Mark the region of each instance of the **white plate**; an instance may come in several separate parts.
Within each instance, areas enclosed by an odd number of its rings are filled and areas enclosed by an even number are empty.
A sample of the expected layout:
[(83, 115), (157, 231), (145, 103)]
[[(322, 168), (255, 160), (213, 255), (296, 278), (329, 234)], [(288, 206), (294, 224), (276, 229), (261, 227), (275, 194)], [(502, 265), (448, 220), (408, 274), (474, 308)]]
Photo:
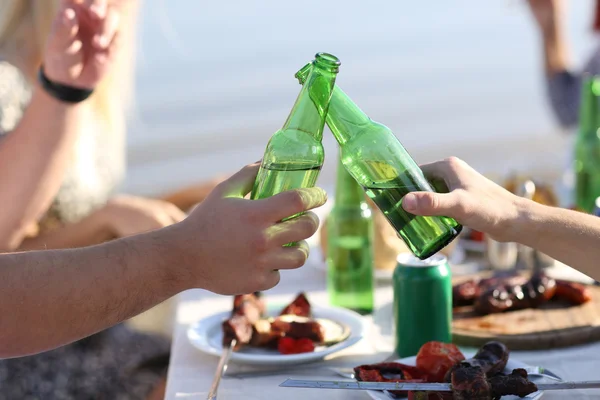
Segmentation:
[[(529, 365), (514, 359), (510, 357), (504, 372), (509, 374), (513, 369), (531, 367)], [(521, 399), (537, 400), (541, 398), (543, 394), (543, 390), (529, 394), (528, 396), (522, 398), (517, 396), (503, 396), (501, 400), (523, 400)], [(373, 400), (390, 400), (391, 397), (382, 392), (376, 391), (366, 391)], [(394, 361), (396, 362), (414, 366), (416, 365), (416, 356), (412, 356)], [(476, 352), (469, 352), (463, 351), (465, 358), (471, 358)], [(530, 380), (535, 383), (544, 380), (540, 377), (531, 377)]]
[[(360, 314), (343, 308), (312, 305), (313, 318), (326, 318), (347, 326), (350, 330), (350, 336), (343, 341), (327, 347), (322, 346), (316, 347), (314, 352), (298, 354), (284, 355), (274, 350), (246, 348), (231, 354), (230, 361), (242, 364), (267, 365), (284, 365), (308, 363), (321, 360), (326, 356), (340, 351), (357, 343), (366, 336), (366, 325), (363, 318)], [(230, 316), (230, 311), (225, 311), (205, 318), (193, 324), (188, 328), (187, 335), (192, 345), (205, 353), (220, 356), (223, 349), (221, 344), (222, 336), (222, 322)], [(268, 314), (275, 317), (286, 304), (268, 306)]]

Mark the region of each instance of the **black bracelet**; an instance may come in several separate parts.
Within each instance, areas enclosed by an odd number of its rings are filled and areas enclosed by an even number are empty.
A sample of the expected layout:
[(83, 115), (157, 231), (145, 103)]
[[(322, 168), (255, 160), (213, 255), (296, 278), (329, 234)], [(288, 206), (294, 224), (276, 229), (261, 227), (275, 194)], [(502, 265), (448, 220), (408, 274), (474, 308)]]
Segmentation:
[(52, 81), (45, 75), (43, 66), (40, 66), (38, 73), (38, 80), (47, 93), (53, 97), (61, 101), (71, 103), (78, 103), (85, 100), (93, 93), (93, 89), (86, 89), (60, 84)]

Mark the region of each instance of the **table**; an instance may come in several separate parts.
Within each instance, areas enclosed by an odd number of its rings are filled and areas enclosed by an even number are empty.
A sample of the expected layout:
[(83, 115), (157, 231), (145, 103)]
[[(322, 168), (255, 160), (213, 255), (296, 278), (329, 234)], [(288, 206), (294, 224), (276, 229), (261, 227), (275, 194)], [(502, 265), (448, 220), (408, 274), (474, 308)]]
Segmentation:
[[(195, 399), (205, 399), (213, 378), (218, 358), (201, 352), (188, 342), (186, 332), (189, 324), (214, 313), (231, 309), (231, 297), (217, 295), (201, 290), (190, 290), (180, 294), (177, 299), (177, 309), (166, 395), (166, 400)], [(279, 388), (279, 384), (289, 377), (336, 379), (334, 375), (319, 369), (320, 363), (312, 370), (296, 371), (287, 375), (240, 379), (223, 379), (220, 384), (219, 399), (283, 399), (287, 400), (332, 399), (369, 399), (368, 394), (362, 391)], [(371, 316), (365, 318), (369, 328), (369, 337), (355, 345), (331, 356), (326, 362), (328, 366), (347, 367), (382, 361), (393, 353), (393, 340), (391, 306), (393, 295), (390, 283), (379, 281), (376, 290), (376, 312)], [(513, 357), (531, 365), (545, 366), (566, 380), (600, 380), (597, 364), (600, 360), (600, 342), (588, 345), (545, 351), (511, 352)], [(301, 290), (307, 291), (310, 301), (327, 305), (324, 270), (319, 267), (321, 261), (311, 255), (305, 266), (295, 271), (282, 271), (280, 285), (264, 293), (266, 298), (275, 301), (289, 301)], [(569, 392), (569, 399), (589, 399), (598, 397), (599, 391)], [(230, 364), (228, 372), (257, 370), (253, 367)], [(564, 399), (565, 392), (545, 393), (543, 400)]]

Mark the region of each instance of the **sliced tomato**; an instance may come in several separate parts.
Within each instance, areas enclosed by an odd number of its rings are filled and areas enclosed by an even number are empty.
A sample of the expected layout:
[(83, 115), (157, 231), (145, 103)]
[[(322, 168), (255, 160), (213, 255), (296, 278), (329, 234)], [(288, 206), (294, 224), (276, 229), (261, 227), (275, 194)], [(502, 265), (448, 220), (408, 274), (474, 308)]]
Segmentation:
[(417, 368), (427, 374), (428, 382), (443, 382), (446, 374), (452, 366), (465, 359), (465, 357), (455, 344), (445, 343), (435, 341), (431, 341), (424, 344), (420, 349), (416, 359)]
[(278, 344), (278, 351), (282, 354), (294, 354), (295, 352), (295, 339), (286, 337), (283, 337), (279, 339)]
[(298, 354), (302, 353), (313, 352), (315, 348), (314, 343), (310, 339), (306, 338), (295, 339), (290, 337), (281, 337), (278, 342), (278, 351), (282, 354)]
[(296, 352), (299, 353), (304, 353), (313, 352), (315, 348), (313, 341), (307, 338), (301, 338), (296, 340)]

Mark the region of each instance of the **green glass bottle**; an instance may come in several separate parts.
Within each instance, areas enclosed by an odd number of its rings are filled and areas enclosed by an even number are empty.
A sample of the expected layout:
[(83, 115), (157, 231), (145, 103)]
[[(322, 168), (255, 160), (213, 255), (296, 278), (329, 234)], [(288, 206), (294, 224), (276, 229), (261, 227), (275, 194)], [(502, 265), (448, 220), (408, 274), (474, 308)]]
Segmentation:
[(575, 146), (574, 169), (576, 178), (575, 191), (576, 207), (584, 212), (593, 213), (596, 198), (600, 196), (600, 117), (599, 113), (600, 79), (594, 76), (587, 76), (583, 79), (580, 109), (578, 134), (577, 136)]
[(325, 53), (318, 53), (311, 65), (314, 66), (306, 78), (306, 83), (301, 90), (291, 111), (283, 127), (271, 137), (266, 148), (262, 161), (251, 195), (251, 199), (262, 199), (291, 189), (314, 187), (324, 161), (324, 151), (322, 143), (322, 138), (325, 120), (340, 63), (339, 59), (333, 55)]
[(327, 240), (327, 286), (330, 303), (336, 306), (347, 308), (362, 314), (368, 314), (372, 312), (374, 307), (374, 290), (373, 267), (374, 258), (373, 247), (373, 222), (371, 210), (367, 204), (363, 190), (354, 179), (346, 170), (339, 159), (338, 163), (335, 195), (333, 207), (328, 217), (326, 228)]
[[(458, 236), (463, 226), (450, 217), (432, 217), (416, 216), (405, 211), (401, 205), (402, 198), (409, 192), (418, 191), (435, 191), (424, 176), (421, 170), (389, 128), (382, 124), (372, 120), (336, 85), (333, 92), (326, 121), (341, 148), (342, 161), (346, 168), (361, 186), (382, 212), (414, 255), (421, 259), (427, 259), (438, 252)], [(313, 68), (310, 62), (295, 74), (301, 84), (305, 83)]]

